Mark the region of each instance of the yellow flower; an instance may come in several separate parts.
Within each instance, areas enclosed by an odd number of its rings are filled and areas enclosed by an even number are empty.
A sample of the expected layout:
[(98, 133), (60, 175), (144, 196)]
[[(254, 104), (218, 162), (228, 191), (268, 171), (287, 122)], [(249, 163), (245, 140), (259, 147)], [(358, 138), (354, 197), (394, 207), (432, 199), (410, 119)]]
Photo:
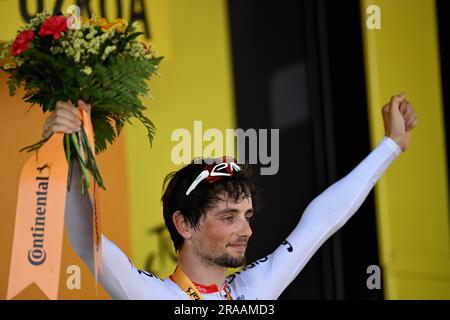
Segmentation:
[(96, 26), (102, 27), (108, 24), (108, 21), (104, 18), (99, 18), (95, 19), (96, 20), (91, 19), (91, 23)]
[(14, 62), (12, 63), (7, 63), (2, 67), (6, 70), (9, 70), (17, 68), (18, 65)]
[(87, 17), (83, 16), (80, 16), (80, 21), (82, 26), (89, 26), (91, 21)]
[(102, 31), (105, 32), (109, 31), (110, 29), (114, 29), (120, 32), (125, 32), (128, 26), (128, 24), (126, 20), (122, 18), (118, 18), (120, 19), (116, 19), (112, 22), (104, 25), (100, 27), (102, 27)]

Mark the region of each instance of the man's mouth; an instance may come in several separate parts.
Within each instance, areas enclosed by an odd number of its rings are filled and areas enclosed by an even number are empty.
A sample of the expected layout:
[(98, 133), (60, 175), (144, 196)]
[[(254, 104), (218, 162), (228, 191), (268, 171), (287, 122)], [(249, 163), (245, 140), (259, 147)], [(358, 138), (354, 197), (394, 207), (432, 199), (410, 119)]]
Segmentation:
[(246, 250), (247, 244), (248, 243), (236, 243), (232, 244), (229, 244), (229, 246), (238, 251), (244, 252)]

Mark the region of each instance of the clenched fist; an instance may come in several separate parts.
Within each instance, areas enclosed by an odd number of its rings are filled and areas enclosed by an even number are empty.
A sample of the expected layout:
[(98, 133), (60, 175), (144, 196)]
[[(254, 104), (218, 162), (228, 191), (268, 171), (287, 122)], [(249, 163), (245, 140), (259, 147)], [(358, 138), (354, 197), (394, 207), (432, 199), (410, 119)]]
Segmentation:
[(408, 148), (412, 130), (417, 126), (418, 120), (414, 109), (407, 99), (405, 94), (402, 94), (392, 97), (390, 103), (386, 104), (382, 109), (383, 120), (384, 120), (385, 135), (395, 141), (400, 147), (403, 152)]

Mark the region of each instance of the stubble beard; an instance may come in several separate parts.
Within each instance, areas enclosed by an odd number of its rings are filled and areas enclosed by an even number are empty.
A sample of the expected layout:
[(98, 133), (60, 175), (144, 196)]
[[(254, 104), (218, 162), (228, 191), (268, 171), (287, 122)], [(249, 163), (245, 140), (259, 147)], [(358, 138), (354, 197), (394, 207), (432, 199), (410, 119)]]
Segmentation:
[(236, 268), (241, 266), (245, 264), (246, 262), (246, 258), (244, 253), (241, 257), (234, 257), (227, 253), (225, 253), (219, 256), (214, 256), (205, 254), (201, 252), (197, 252), (201, 258), (206, 264), (211, 266), (214, 265), (227, 268)]

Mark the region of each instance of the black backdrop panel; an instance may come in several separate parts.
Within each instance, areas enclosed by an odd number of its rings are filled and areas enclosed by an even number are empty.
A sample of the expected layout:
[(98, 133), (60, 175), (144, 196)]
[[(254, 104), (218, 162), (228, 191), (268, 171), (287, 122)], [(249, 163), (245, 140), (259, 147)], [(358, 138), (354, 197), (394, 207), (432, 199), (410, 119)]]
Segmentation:
[[(248, 254), (249, 261), (260, 258), (272, 252), (287, 236), (297, 224), (306, 206), (325, 188), (346, 174), (366, 156), (370, 150), (361, 31), (360, 9), (358, 0), (340, 1), (310, 0), (273, 2), (228, 0), (231, 35), (236, 110), (239, 128), (269, 129), (280, 128), (280, 166), (278, 174), (271, 176), (257, 176), (257, 185), (261, 191), (264, 205), (255, 219)], [(324, 244), (282, 295), (280, 299), (383, 299), (383, 290), (368, 290), (366, 286), (366, 268), (370, 265), (379, 263), (373, 198), (372, 193), (357, 214), (335, 235)], [(254, 173), (260, 173), (257, 166)]]

